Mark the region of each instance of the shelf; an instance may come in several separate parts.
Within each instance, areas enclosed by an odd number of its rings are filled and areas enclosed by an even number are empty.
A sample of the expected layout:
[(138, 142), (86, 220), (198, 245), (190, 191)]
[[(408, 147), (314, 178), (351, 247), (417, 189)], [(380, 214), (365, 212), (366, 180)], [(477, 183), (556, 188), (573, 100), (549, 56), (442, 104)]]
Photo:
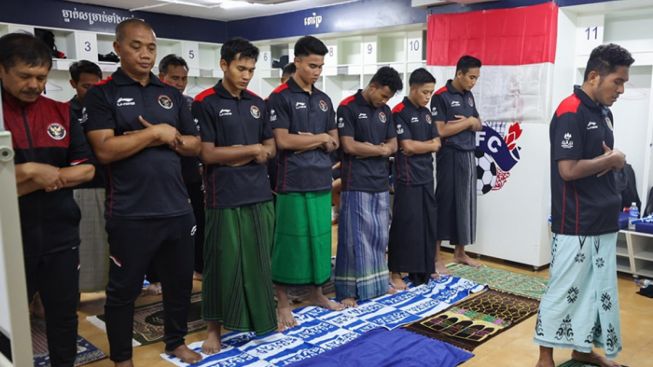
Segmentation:
[(643, 232), (631, 231), (627, 231), (627, 233), (628, 233), (634, 237), (653, 238), (653, 234)]
[(113, 42), (115, 41), (115, 37), (114, 35), (106, 34), (97, 34), (96, 41), (97, 39), (97, 52), (104, 55), (114, 51), (113, 46)]
[(390, 63), (405, 61), (405, 51), (406, 42), (404, 33), (391, 33), (389, 34), (381, 34), (378, 38), (378, 52), (377, 59), (378, 63)]
[(653, 262), (653, 250), (653, 246), (651, 246), (652, 249), (649, 251), (640, 251), (634, 252), (634, 258), (636, 259), (648, 261)]
[(616, 254), (617, 256), (624, 257), (628, 258), (629, 256), (628, 252), (626, 251), (621, 251), (618, 249), (617, 248)]
[(653, 278), (653, 270), (647, 269), (637, 270), (636, 275), (637, 275), (649, 278)]
[(103, 61), (99, 61), (98, 64), (100, 68), (103, 72), (111, 73), (115, 72), (120, 65), (119, 63)]
[(621, 265), (617, 265), (617, 271), (625, 273), (633, 274), (632, 273), (629, 266)]
[(361, 41), (362, 41), (361, 37), (350, 37), (348, 38), (339, 38), (337, 43), (338, 47), (338, 52), (337, 59), (338, 65), (356, 65), (360, 66), (363, 62), (363, 56), (361, 52)]
[(220, 70), (220, 74), (222, 74), (219, 64), (221, 56), (220, 51), (221, 47), (216, 44), (205, 44), (201, 43), (199, 46), (199, 62), (200, 76), (205, 76), (202, 73), (202, 69), (207, 70)]
[(633, 273), (630, 266), (630, 262), (628, 258), (617, 257), (616, 262), (618, 271), (629, 273)]

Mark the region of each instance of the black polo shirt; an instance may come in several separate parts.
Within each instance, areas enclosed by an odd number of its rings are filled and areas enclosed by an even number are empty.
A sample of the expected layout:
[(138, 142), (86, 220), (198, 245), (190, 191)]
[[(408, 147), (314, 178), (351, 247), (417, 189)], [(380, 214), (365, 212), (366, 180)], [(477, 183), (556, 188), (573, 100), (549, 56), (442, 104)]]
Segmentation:
[[(109, 218), (114, 217), (123, 217), (136, 219), (149, 218), (163, 218), (184, 215), (192, 211), (181, 173), (180, 156), (166, 145), (146, 148), (132, 156), (107, 165), (107, 198), (105, 215)], [(144, 129), (138, 118), (139, 114), (152, 124), (167, 123), (173, 126), (183, 135), (198, 135), (189, 109), (183, 96), (177, 89), (162, 82), (151, 72), (149, 85), (144, 86), (129, 77), (119, 68), (112, 76), (89, 89), (85, 101), (89, 120), (84, 124), (85, 132), (106, 129), (114, 130), (115, 135), (121, 135), (127, 132)]]
[[(181, 157), (182, 176), (184, 181), (186, 184), (195, 183), (201, 183), (202, 179), (200, 172), (201, 164), (199, 157), (185, 157)], [(194, 100), (191, 96), (184, 95), (184, 99), (186, 102), (188, 109), (190, 110)], [(199, 123), (194, 119), (195, 126), (199, 134)]]
[(558, 160), (579, 160), (592, 159), (604, 154), (602, 143), (613, 149), (614, 141), (612, 126), (613, 117), (609, 109), (592, 101), (577, 85), (573, 94), (561, 102), (552, 119), (550, 127), (551, 161), (551, 186), (552, 232), (570, 235), (597, 235), (619, 231), (618, 218), (622, 198), (616, 187), (614, 176), (611, 172), (600, 177), (594, 175), (576, 180), (565, 182), (560, 176), (558, 168)]
[[(91, 153), (79, 124), (71, 116), (69, 105), (41, 96), (33, 103), (26, 104), (19, 101), (4, 90), (2, 96), (2, 105), (5, 127), (12, 135), (12, 142), (15, 153), (14, 163), (18, 165), (30, 162), (42, 163), (61, 168), (90, 163)], [(26, 257), (38, 256), (63, 250), (79, 245), (79, 231), (80, 211), (73, 198), (71, 189), (65, 188), (51, 192), (40, 190), (21, 196), (19, 200), (21, 230), (23, 242), (23, 252)]]
[[(232, 96), (220, 82), (215, 86), (202, 92), (196, 97), (192, 110), (194, 118), (199, 121), (202, 141), (213, 144), (218, 147), (258, 144), (274, 137), (267, 118), (264, 100), (249, 91), (243, 91), (239, 98)], [(233, 167), (217, 164), (206, 165), (206, 204), (208, 208), (231, 208), (272, 200), (272, 194), (268, 177), (266, 164), (259, 164), (253, 161), (245, 165), (238, 167)]]
[[(72, 122), (78, 123), (82, 132), (83, 130), (83, 124), (88, 120), (88, 115), (84, 106), (80, 102), (76, 95), (69, 102), (71, 114)], [(100, 165), (97, 161), (94, 156), (92, 162), (95, 167), (95, 174), (94, 178), (90, 181), (86, 183), (80, 185), (76, 188), (105, 188), (105, 177), (104, 166)]]
[[(377, 108), (368, 103), (362, 95), (362, 91), (360, 89), (357, 93), (343, 100), (338, 108), (337, 115), (337, 124), (339, 135), (352, 137), (356, 142), (365, 142), (378, 145), (396, 136), (391, 110), (387, 105)], [(343, 191), (350, 191), (380, 192), (389, 190), (389, 172), (388, 159), (382, 156), (363, 158), (359, 158), (343, 152), (341, 174)]]
[[(435, 92), (431, 100), (431, 113), (434, 121), (443, 121), (446, 123), (450, 121), (457, 120), (456, 115), (467, 117), (473, 116), (478, 118), (479, 114), (476, 108), (474, 97), (471, 91), (460, 92), (452, 86), (452, 80), (448, 80), (445, 86)], [(453, 148), (464, 151), (474, 151), (476, 146), (475, 137), (475, 132), (470, 130), (465, 130), (456, 134), (443, 139), (443, 146)]]
[[(290, 78), (287, 82), (276, 88), (268, 98), (269, 120), (273, 129), (280, 128), (287, 129), (290, 134), (306, 133), (321, 134), (336, 129), (335, 116), (331, 100), (326, 94), (313, 86), (310, 94), (298, 86), (294, 79)], [(319, 148), (310, 151), (300, 152), (285, 150), (279, 150), (277, 156), (277, 181), (275, 186), (277, 192), (306, 192), (331, 190), (331, 171), (332, 161), (329, 153)]]
[[(404, 140), (427, 141), (435, 139), (438, 135), (437, 127), (431, 116), (429, 109), (425, 107), (419, 107), (415, 105), (405, 96), (404, 100), (394, 107), (392, 111), (398, 139), (400, 141)], [(395, 174), (396, 180), (403, 185), (415, 186), (433, 182), (433, 157), (432, 153), (417, 154), (410, 156), (406, 156), (401, 149), (396, 153)]]

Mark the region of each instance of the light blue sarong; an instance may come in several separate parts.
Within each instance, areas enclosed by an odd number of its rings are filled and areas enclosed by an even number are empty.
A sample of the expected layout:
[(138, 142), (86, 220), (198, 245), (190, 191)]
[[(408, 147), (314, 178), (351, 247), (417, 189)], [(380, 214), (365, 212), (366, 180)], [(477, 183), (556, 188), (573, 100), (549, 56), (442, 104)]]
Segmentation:
[(534, 341), (541, 346), (555, 348), (570, 348), (585, 353), (591, 352), (593, 346), (603, 348), (608, 358), (614, 358), (622, 348), (620, 325), (616, 261), (616, 246), (617, 232), (595, 236), (575, 236), (555, 234), (552, 241), (552, 258), (550, 266), (550, 278), (547, 289), (541, 300), (536, 326)]

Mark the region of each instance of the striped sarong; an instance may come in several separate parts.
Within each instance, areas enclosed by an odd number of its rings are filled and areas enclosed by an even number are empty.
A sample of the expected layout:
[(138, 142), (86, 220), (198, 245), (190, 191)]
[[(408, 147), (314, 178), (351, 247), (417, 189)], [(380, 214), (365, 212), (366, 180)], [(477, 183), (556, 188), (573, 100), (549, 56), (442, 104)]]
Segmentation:
[(105, 290), (108, 281), (109, 265), (109, 249), (107, 233), (105, 227), (105, 219), (104, 215), (105, 207), (105, 189), (101, 188), (85, 188), (83, 189), (77, 189), (73, 191), (74, 198), (80, 208), (81, 218), (79, 226), (80, 236), (80, 261), (79, 288), (81, 292), (95, 292)]
[(552, 241), (552, 259), (550, 265), (550, 278), (547, 289), (541, 300), (536, 325), (534, 342), (542, 346), (556, 348), (570, 348), (585, 353), (591, 352), (593, 346), (604, 348), (607, 358), (614, 358), (622, 348), (620, 325), (616, 261), (616, 246), (617, 232), (594, 236), (584, 236), (555, 234)]
[(476, 164), (474, 151), (461, 151), (453, 148), (443, 147), (437, 154), (436, 175), (437, 179), (436, 192), (436, 198), (438, 209), (438, 217), (437, 240), (449, 240), (452, 245), (467, 245), (475, 243), (476, 229), (477, 198), (476, 185)]
[(327, 191), (317, 192), (288, 193), (278, 194), (276, 200), (276, 221), (272, 254), (272, 278), (275, 283), (290, 285), (322, 285), (331, 278), (331, 192)]
[(260, 203), (233, 208), (206, 209), (205, 225), (204, 268), (202, 290), (202, 310), (204, 319), (219, 322), (227, 329), (241, 331), (253, 331), (260, 335), (277, 328), (275, 303), (272, 289), (270, 255), (273, 238), (274, 210), (272, 201)]
[(389, 208), (389, 192), (376, 192), (342, 191), (341, 196), (341, 201), (338, 230), (338, 246), (336, 259), (335, 278), (336, 298), (340, 300), (347, 298), (354, 298), (360, 300), (365, 300), (385, 294), (388, 289), (389, 280), (385, 254), (388, 242), (390, 213)]

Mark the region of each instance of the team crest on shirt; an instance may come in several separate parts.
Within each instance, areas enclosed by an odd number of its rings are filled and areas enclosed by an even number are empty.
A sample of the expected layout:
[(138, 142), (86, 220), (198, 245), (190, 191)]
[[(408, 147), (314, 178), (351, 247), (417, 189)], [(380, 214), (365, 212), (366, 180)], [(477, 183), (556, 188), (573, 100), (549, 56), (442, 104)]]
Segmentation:
[(171, 99), (171, 98), (166, 95), (161, 95), (158, 97), (158, 101), (159, 105), (165, 109), (169, 110), (170, 109), (173, 107), (173, 103)]
[(327, 112), (328, 110), (328, 105), (324, 100), (320, 100), (319, 105), (320, 109), (324, 112)]
[(605, 119), (605, 121), (607, 125), (610, 129), (611, 130), (613, 130), (613, 125), (611, 120), (609, 116), (606, 116)]
[(380, 120), (382, 123), (386, 123), (387, 122), (387, 118), (386, 114), (382, 111), (381, 110), (378, 114), (379, 121)]
[(474, 101), (472, 97), (470, 96), (469, 95), (467, 101), (469, 106), (472, 107), (474, 107)]
[(261, 114), (260, 115), (260, 111), (258, 107), (254, 105), (253, 104), (250, 108), (250, 112), (252, 116), (256, 119), (259, 119)]
[(425, 117), (425, 119), (428, 124), (432, 124), (432, 122), (431, 115), (429, 114), (425, 114), (424, 119)]
[(344, 122), (344, 118), (339, 116), (338, 121), (337, 127), (340, 128), (344, 128), (345, 124)]
[(66, 134), (66, 130), (63, 125), (57, 122), (52, 122), (54, 123), (49, 124), (47, 128), (47, 133), (52, 139), (57, 140), (61, 140), (65, 138)]
[(438, 115), (437, 106), (436, 108), (435, 106), (431, 108), (431, 114), (432, 116), (436, 116)]

